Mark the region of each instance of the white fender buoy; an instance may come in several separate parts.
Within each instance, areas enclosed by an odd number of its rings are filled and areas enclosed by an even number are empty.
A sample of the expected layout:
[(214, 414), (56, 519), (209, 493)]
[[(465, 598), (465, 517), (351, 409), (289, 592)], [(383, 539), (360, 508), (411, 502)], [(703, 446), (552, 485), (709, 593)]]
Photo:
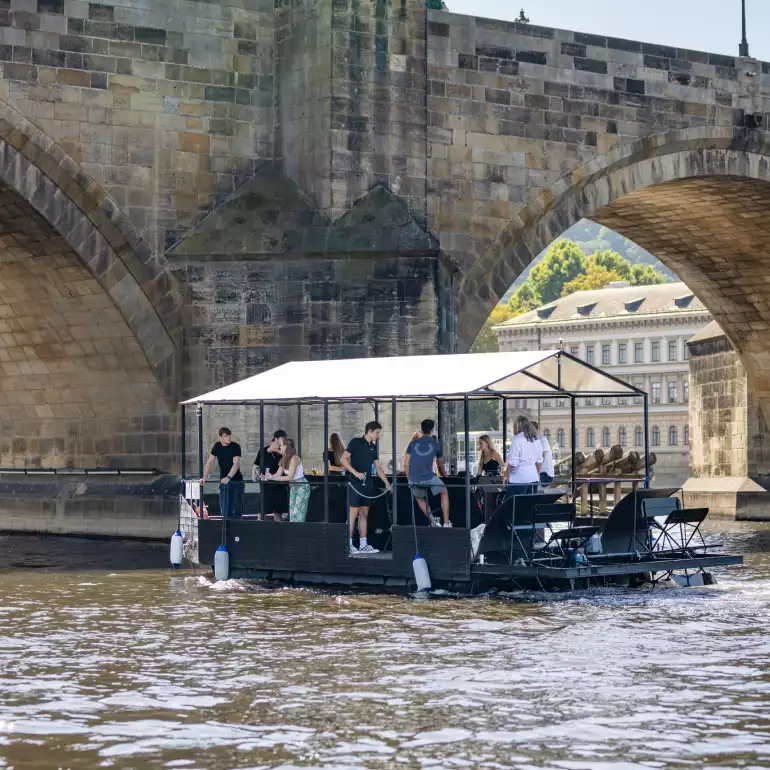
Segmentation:
[(183, 558), (183, 537), (181, 531), (177, 530), (171, 537), (170, 546), (170, 561), (173, 568), (177, 569), (181, 566)]
[(428, 567), (426, 560), (417, 553), (413, 560), (413, 569), (418, 591), (430, 591), (432, 587)]
[(215, 553), (214, 566), (214, 572), (215, 580), (227, 580), (229, 576), (229, 555), (225, 545), (220, 545)]

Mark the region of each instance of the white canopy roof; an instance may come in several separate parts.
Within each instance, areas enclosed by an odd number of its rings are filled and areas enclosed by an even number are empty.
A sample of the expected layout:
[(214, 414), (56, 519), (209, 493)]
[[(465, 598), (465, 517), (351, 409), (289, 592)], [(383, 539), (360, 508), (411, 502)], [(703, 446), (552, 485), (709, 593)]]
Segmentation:
[(499, 395), (629, 395), (639, 392), (634, 387), (602, 372), (561, 350), (457, 355), (437, 355), (292, 362), (188, 400), (183, 403), (236, 404), (264, 402), (296, 402), (386, 400), (394, 397), (403, 400), (434, 399), (454, 399), (465, 396), (484, 397)]

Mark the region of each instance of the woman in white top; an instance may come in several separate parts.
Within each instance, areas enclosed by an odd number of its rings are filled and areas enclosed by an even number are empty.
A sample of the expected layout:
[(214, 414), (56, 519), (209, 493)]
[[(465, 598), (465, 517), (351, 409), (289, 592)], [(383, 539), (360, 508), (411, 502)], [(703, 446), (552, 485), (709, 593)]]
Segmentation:
[(305, 477), (303, 463), (296, 451), (295, 442), (290, 437), (282, 437), (280, 441), (280, 451), (282, 456), (276, 476), (266, 475), (266, 479), (290, 484), (289, 521), (294, 522), (305, 522), (311, 490), (309, 483)]
[(544, 485), (553, 483), (555, 471), (553, 455), (551, 447), (547, 437), (540, 433), (538, 423), (532, 420), (531, 424), (538, 435), (542, 447), (543, 455), (543, 461), (540, 473), (540, 482)]
[(504, 484), (507, 484), (506, 497), (522, 494), (531, 494), (535, 492), (540, 482), (540, 471), (543, 460), (542, 446), (532, 425), (526, 417), (520, 415), (513, 426), (515, 434), (506, 459), (506, 466), (504, 470)]

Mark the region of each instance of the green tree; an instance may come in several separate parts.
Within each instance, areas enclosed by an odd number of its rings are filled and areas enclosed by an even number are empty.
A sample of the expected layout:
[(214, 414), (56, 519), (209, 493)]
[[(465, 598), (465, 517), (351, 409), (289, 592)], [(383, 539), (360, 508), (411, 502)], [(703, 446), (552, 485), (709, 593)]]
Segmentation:
[(586, 260), (579, 246), (574, 241), (562, 240), (555, 243), (549, 250), (543, 261), (532, 270), (529, 281), (530, 287), (537, 302), (536, 306), (551, 302), (560, 297), (565, 285), (586, 271)]
[(471, 353), (476, 353), (499, 352), (498, 340), (497, 336), (492, 327), (496, 325), (501, 324), (513, 317), (508, 308), (504, 305), (497, 305), (492, 312), (479, 333), (471, 348)]
[(646, 285), (656, 285), (666, 282), (666, 278), (658, 272), (652, 266), (648, 265), (637, 264), (632, 266), (630, 279), (633, 285), (639, 286)]
[(594, 267), (588, 271), (567, 284), (564, 288), (562, 297), (580, 291), (589, 291), (604, 288), (614, 281), (619, 281), (623, 280), (623, 276), (614, 271), (607, 270), (601, 267)]
[(587, 259), (587, 272), (598, 269), (614, 273), (619, 277), (613, 280), (631, 280), (631, 264), (621, 255), (611, 250), (607, 249), (593, 254)]
[(508, 302), (507, 307), (510, 317), (515, 317), (538, 307), (540, 302), (529, 283), (525, 283), (518, 289)]

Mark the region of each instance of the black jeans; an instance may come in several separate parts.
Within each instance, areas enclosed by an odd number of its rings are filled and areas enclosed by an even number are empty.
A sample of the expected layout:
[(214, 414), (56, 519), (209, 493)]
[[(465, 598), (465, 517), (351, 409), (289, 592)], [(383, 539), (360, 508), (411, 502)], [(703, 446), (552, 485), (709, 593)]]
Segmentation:
[(219, 494), (220, 512), (223, 517), (228, 518), (242, 518), (242, 512), (245, 484), (243, 481), (231, 481), (226, 484), (219, 483)]
[(541, 470), (540, 475), (540, 480), (542, 484), (550, 484), (554, 481), (554, 477), (549, 475)]
[(521, 485), (523, 484), (508, 484), (505, 488), (505, 498), (506, 500), (512, 497), (520, 495), (529, 495), (537, 493), (537, 484)]

